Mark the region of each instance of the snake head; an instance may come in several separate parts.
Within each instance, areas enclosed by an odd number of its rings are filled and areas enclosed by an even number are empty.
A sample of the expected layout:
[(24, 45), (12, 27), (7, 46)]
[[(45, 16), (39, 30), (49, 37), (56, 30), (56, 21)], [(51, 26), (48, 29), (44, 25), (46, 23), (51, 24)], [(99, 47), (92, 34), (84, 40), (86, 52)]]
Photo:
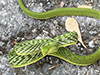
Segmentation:
[(43, 56), (48, 54), (51, 53), (56, 52), (58, 49), (57, 42), (49, 42), (52, 44), (48, 46), (43, 46), (41, 47)]

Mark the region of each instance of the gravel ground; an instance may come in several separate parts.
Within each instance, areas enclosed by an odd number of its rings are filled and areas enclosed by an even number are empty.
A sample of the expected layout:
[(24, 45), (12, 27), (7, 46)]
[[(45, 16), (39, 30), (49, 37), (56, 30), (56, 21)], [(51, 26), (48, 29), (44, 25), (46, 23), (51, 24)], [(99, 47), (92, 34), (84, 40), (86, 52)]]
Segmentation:
[[(52, 38), (59, 35), (67, 32), (65, 29), (65, 21), (68, 17), (68, 16), (64, 16), (52, 18), (47, 20), (37, 20), (29, 17), (24, 14), (19, 7), (17, 0), (0, 0), (0, 75), (100, 75), (100, 60), (89, 66), (83, 66), (85, 67), (79, 66), (77, 66), (66, 62), (58, 58), (50, 56), (47, 56), (36, 63), (20, 68), (11, 68), (7, 61), (7, 54), (13, 49), (14, 45), (12, 41), (20, 42), (23, 41), (31, 39), (50, 38)], [(85, 50), (79, 42), (75, 45), (74, 45), (67, 47), (67, 49), (76, 54), (82, 55), (86, 55), (90, 54), (94, 52), (99, 48), (100, 44), (100, 20), (94, 18), (77, 16), (69, 16), (74, 18), (78, 21), (82, 35), (83, 40), (88, 49), (89, 50)], [(97, 9), (100, 10), (100, 0), (91, 0), (91, 4), (85, 3), (85, 0), (44, 0), (24, 0), (24, 3), (28, 9), (29, 9), (36, 12), (43, 12), (57, 8), (60, 8), (60, 3), (62, 2), (66, 3), (64, 5), (64, 7), (75, 7), (79, 5), (92, 5), (93, 7), (93, 9)], [(56, 65), (57, 67), (54, 68), (50, 70), (48, 69)], [(95, 41), (93, 40), (96, 39)], [(58, 64), (59, 66), (57, 66)]]

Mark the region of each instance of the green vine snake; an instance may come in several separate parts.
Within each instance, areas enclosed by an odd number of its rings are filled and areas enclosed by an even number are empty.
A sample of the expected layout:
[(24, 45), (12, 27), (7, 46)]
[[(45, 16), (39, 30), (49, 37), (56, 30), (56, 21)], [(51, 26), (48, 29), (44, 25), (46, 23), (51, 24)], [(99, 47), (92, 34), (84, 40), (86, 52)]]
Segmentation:
[[(9, 64), (13, 67), (22, 67), (36, 62), (41, 59), (47, 55), (55, 56), (75, 65), (85, 66), (93, 64), (95, 62), (100, 59), (100, 46), (98, 49), (95, 53), (89, 55), (83, 56), (77, 55), (72, 53), (65, 48), (63, 47), (67, 46), (72, 45), (76, 43), (77, 43), (78, 39), (77, 34), (76, 32), (68, 32), (70, 33), (63, 34), (56, 37), (52, 39), (35, 39), (22, 42), (19, 43), (15, 45), (14, 49), (9, 53), (7, 57), (8, 59)], [(64, 15), (69, 16), (74, 15), (93, 17), (99, 19), (100, 19), (100, 11), (92, 9), (82, 8), (61, 8), (52, 10), (47, 12), (39, 13), (33, 12), (27, 9), (23, 4), (22, 0), (18, 0), (18, 3), (23, 12), (27, 15), (33, 18), (38, 19), (47, 19), (58, 16), (66, 16)]]

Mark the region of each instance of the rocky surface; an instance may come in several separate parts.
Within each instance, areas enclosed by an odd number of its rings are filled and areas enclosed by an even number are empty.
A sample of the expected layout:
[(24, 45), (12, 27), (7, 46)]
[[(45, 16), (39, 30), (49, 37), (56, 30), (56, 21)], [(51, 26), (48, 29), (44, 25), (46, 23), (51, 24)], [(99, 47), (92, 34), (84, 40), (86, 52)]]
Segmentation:
[[(55, 57), (49, 56), (47, 56), (36, 63), (20, 68), (11, 68), (7, 61), (7, 54), (13, 49), (14, 45), (12, 41), (20, 42), (23, 41), (31, 39), (50, 38), (52, 38), (59, 35), (67, 32), (65, 29), (65, 21), (68, 17), (69, 16), (64, 16), (52, 18), (47, 20), (37, 20), (29, 17), (24, 14), (19, 7), (17, 0), (0, 0), (0, 75), (99, 75), (100, 73), (100, 61), (98, 61), (93, 64), (89, 66), (83, 66), (85, 67), (77, 66), (73, 65)], [(80, 30), (81, 30), (83, 41), (88, 48), (88, 50), (85, 50), (79, 42), (75, 45), (74, 45), (67, 47), (67, 49), (74, 53), (81, 55), (87, 55), (92, 53), (96, 51), (100, 45), (100, 20), (94, 18), (77, 16), (70, 16), (77, 20), (80, 26)], [(60, 3), (63, 1), (64, 3), (64, 7), (75, 7), (79, 5), (92, 5), (93, 7), (93, 9), (97, 9), (100, 10), (100, 0), (91, 0), (91, 2), (90, 4), (86, 3), (86, 0), (59, 0), (23, 0), (26, 7), (31, 10), (37, 12), (43, 12), (57, 8), (60, 8)], [(59, 64), (63, 64), (59, 66), (49, 70), (52, 66), (55, 66)]]

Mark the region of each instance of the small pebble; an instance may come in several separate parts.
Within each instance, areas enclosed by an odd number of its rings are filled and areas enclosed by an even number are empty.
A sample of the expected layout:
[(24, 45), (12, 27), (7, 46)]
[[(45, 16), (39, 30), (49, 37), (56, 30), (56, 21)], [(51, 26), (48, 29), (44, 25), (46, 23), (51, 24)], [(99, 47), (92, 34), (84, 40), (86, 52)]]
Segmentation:
[(4, 6), (7, 2), (7, 0), (1, 0), (1, 2)]
[(54, 24), (57, 25), (59, 23), (55, 20), (54, 19)]
[(40, 3), (40, 6), (43, 7), (43, 3)]
[(82, 51), (85, 49), (81, 48)]
[(48, 2), (47, 5), (50, 5), (52, 3)]
[(89, 31), (89, 32), (91, 35), (99, 33), (96, 31)]
[(81, 43), (78, 43), (78, 46), (81, 46)]
[(93, 48), (94, 46), (94, 41), (92, 39), (89, 43), (89, 47)]
[(63, 1), (60, 3), (60, 7), (63, 7), (65, 3)]

